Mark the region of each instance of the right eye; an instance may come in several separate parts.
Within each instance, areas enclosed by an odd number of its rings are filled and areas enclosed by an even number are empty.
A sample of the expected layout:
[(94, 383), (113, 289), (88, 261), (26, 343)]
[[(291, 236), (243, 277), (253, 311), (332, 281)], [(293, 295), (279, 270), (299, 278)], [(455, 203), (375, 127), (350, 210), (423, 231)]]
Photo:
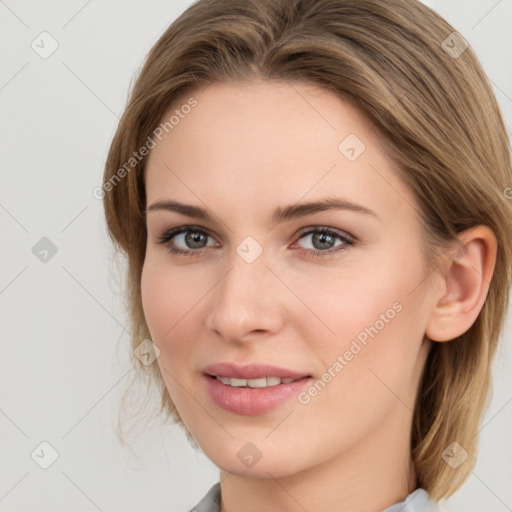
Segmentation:
[[(196, 256), (201, 254), (203, 248), (207, 247), (205, 243), (210, 236), (204, 229), (192, 226), (183, 226), (169, 230), (161, 237), (157, 243), (166, 245), (169, 252), (176, 255)], [(183, 247), (176, 247), (176, 241), (179, 241)], [(214, 242), (213, 246), (217, 247), (220, 245)]]

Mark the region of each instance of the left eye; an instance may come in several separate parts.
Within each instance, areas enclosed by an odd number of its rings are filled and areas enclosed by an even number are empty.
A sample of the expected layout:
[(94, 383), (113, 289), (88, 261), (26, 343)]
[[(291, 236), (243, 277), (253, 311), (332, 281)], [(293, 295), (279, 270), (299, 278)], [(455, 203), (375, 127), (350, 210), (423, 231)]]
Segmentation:
[[(167, 245), (168, 249), (171, 254), (179, 255), (196, 256), (202, 254), (202, 248), (209, 247), (205, 244), (210, 236), (206, 231), (201, 228), (193, 227), (181, 227), (172, 229), (167, 232), (159, 239), (158, 243)], [(355, 245), (354, 239), (332, 229), (319, 227), (302, 233), (298, 240), (311, 236), (312, 249), (304, 248), (298, 249), (302, 253), (314, 256), (330, 256), (351, 246)], [(176, 242), (183, 234), (182, 243), (185, 242), (185, 248), (183, 249), (176, 246)], [(219, 244), (215, 242), (209, 246), (219, 247)], [(337, 244), (335, 243), (336, 239), (341, 242)], [(334, 250), (333, 247), (339, 247)]]
[[(330, 255), (334, 252), (337, 252), (341, 250), (345, 250), (348, 246), (354, 245), (354, 241), (350, 238), (338, 232), (328, 228), (317, 228), (302, 234), (299, 240), (307, 237), (311, 237), (310, 239), (314, 249), (301, 249), (302, 252), (311, 253), (316, 256)], [(340, 240), (341, 243), (335, 244), (336, 239)], [(340, 247), (337, 249), (332, 251), (333, 247)]]

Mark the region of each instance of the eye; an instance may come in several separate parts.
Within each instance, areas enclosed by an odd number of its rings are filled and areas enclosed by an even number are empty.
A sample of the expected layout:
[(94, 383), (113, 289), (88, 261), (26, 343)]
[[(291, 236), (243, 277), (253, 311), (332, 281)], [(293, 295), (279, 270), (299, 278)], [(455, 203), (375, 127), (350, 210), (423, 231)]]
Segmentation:
[[(327, 257), (332, 256), (336, 253), (346, 250), (349, 246), (354, 246), (356, 241), (342, 233), (326, 227), (318, 227), (302, 234), (298, 240), (309, 237), (314, 249), (299, 249), (300, 252), (310, 256)], [(340, 243), (336, 245), (336, 239), (340, 241)], [(337, 247), (336, 250), (332, 248)]]
[[(190, 226), (182, 226), (168, 231), (159, 239), (158, 243), (162, 244), (166, 244), (168, 249), (171, 254), (194, 256), (201, 254), (201, 249), (207, 247), (206, 243), (208, 238), (210, 235), (204, 230), (202, 228)], [(185, 249), (182, 249), (176, 246), (176, 240), (181, 244), (185, 243)], [(219, 244), (214, 243), (213, 246), (219, 246)]]

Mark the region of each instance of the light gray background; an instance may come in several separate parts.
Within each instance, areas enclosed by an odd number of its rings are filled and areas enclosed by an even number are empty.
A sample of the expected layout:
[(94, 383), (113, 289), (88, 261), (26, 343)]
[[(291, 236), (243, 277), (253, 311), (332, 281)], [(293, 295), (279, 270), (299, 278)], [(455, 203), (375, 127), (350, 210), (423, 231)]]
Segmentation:
[[(153, 0), (32, 1), (0, 0), (0, 124), (1, 156), (0, 219), (2, 228), (0, 288), (2, 352), (0, 422), (2, 438), (0, 485), (0, 511), (184, 511), (193, 506), (218, 478), (218, 470), (206, 457), (189, 446), (183, 433), (174, 426), (170, 439), (154, 428), (138, 442), (138, 459), (118, 445), (113, 431), (121, 394), (131, 375), (127, 346), (126, 317), (118, 284), (120, 275), (111, 263), (111, 250), (104, 225), (102, 205), (91, 193), (100, 184), (106, 152), (128, 94), (128, 86), (150, 48), (170, 23), (192, 2)], [(491, 512), (512, 511), (512, 369), (511, 326), (510, 316), (495, 367), (495, 392), (481, 434), (481, 445), (477, 466), (461, 490), (443, 505), (445, 510)], [(510, 130), (512, 115), (512, 1), (432, 0), (425, 2), (447, 18), (476, 50), (493, 85)], [(48, 31), (60, 46), (48, 59), (42, 59), (30, 46), (42, 31)], [(30, 456), (43, 440), (51, 444), (60, 455), (48, 469), (42, 469)], [(31, 251), (42, 237), (50, 238), (58, 252), (44, 264)]]

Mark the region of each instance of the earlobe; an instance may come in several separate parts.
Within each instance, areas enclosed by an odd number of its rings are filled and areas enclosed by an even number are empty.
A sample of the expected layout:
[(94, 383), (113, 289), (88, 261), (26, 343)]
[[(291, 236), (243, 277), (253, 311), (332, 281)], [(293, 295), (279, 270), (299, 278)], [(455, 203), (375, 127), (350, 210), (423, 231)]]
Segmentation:
[(493, 231), (487, 226), (480, 225), (462, 232), (458, 237), (459, 242), (454, 253), (447, 259), (442, 278), (444, 286), (442, 292), (434, 297), (431, 315), (428, 322), (425, 335), (430, 339), (439, 342), (452, 340), (467, 331), (476, 320), (482, 308), (488, 292), (491, 279), (495, 268), (497, 249), (497, 241)]

